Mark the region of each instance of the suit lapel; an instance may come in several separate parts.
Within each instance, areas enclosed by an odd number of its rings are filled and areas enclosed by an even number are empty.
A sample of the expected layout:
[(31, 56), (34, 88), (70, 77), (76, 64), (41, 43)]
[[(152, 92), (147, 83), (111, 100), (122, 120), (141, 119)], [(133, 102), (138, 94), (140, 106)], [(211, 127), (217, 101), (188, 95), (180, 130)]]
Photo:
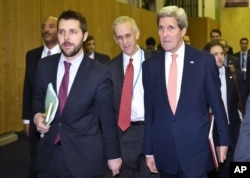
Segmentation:
[(116, 61), (118, 62), (117, 63), (118, 67), (116, 69), (118, 70), (116, 71), (117, 77), (117, 81), (119, 82), (118, 85), (120, 89), (119, 91), (120, 91), (121, 93), (123, 84), (124, 76), (124, 72), (125, 74), (123, 63), (123, 57), (121, 53), (118, 58), (120, 59)]
[(195, 67), (197, 59), (196, 58), (194, 54), (192, 54), (192, 50), (190, 49), (189, 51), (189, 46), (187, 45), (185, 45), (184, 62), (182, 78), (181, 86), (180, 90), (180, 94), (178, 102), (177, 101), (176, 116), (178, 113), (179, 110), (180, 112), (180, 108), (185, 107), (187, 100), (186, 100), (189, 95), (185, 89), (187, 86), (192, 85), (193, 77), (192, 77), (196, 69)]
[[(62, 113), (63, 116), (63, 114), (67, 109), (70, 105), (74, 104), (74, 98), (81, 97), (80, 95), (79, 97), (79, 90), (83, 90), (82, 89), (79, 85), (81, 83), (84, 83), (86, 78), (88, 78), (88, 76), (87, 76), (89, 72), (90, 61), (92, 61), (92, 59), (91, 59), (85, 55), (77, 71), (75, 78), (73, 82), (67, 98), (67, 100), (65, 104), (64, 109)], [(81, 86), (85, 86), (82, 84), (81, 84)]]
[(230, 95), (229, 92), (230, 94), (230, 89), (231, 87), (230, 86), (233, 81), (233, 79), (231, 75), (230, 71), (228, 67), (225, 67), (225, 69), (226, 75), (225, 73), (226, 77), (225, 75), (226, 79), (225, 77), (226, 81), (226, 85), (227, 99), (227, 108), (228, 106), (229, 101), (228, 100)]

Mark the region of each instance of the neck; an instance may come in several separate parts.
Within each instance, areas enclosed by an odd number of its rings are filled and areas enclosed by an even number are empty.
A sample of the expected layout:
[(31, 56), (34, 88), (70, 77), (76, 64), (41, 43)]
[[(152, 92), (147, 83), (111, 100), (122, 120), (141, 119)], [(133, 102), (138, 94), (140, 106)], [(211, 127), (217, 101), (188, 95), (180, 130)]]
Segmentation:
[(45, 43), (46, 47), (49, 49), (51, 49), (55, 47), (58, 43)]

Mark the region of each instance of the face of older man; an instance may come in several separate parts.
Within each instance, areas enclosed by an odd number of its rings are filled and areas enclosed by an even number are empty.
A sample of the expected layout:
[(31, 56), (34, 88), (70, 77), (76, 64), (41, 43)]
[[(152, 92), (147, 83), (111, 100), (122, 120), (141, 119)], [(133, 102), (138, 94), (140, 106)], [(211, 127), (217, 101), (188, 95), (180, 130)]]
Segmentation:
[(183, 36), (184, 36), (186, 32), (186, 28), (180, 29), (177, 24), (177, 20), (173, 17), (164, 17), (159, 19), (158, 32), (160, 38), (161, 44), (164, 50), (169, 52), (174, 53), (179, 49), (183, 42)]

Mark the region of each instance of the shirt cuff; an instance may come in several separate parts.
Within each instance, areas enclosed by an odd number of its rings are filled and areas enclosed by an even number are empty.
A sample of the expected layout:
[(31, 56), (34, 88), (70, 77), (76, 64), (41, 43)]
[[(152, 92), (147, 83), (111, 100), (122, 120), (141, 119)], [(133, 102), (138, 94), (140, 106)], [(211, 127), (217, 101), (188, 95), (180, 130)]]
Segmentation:
[(26, 119), (23, 119), (23, 124), (30, 124), (30, 121)]

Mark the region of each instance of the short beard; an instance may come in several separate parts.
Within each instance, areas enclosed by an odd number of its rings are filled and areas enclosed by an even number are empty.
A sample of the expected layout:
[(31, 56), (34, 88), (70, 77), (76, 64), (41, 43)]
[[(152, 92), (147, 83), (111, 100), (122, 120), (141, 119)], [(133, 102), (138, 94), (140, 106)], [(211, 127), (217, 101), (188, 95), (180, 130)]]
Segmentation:
[(61, 48), (62, 50), (62, 54), (63, 52), (64, 56), (69, 57), (73, 57), (81, 50), (82, 46), (82, 44), (80, 44), (76, 46), (73, 51), (67, 54), (66, 52), (65, 54), (65, 50), (64, 52), (63, 48)]

